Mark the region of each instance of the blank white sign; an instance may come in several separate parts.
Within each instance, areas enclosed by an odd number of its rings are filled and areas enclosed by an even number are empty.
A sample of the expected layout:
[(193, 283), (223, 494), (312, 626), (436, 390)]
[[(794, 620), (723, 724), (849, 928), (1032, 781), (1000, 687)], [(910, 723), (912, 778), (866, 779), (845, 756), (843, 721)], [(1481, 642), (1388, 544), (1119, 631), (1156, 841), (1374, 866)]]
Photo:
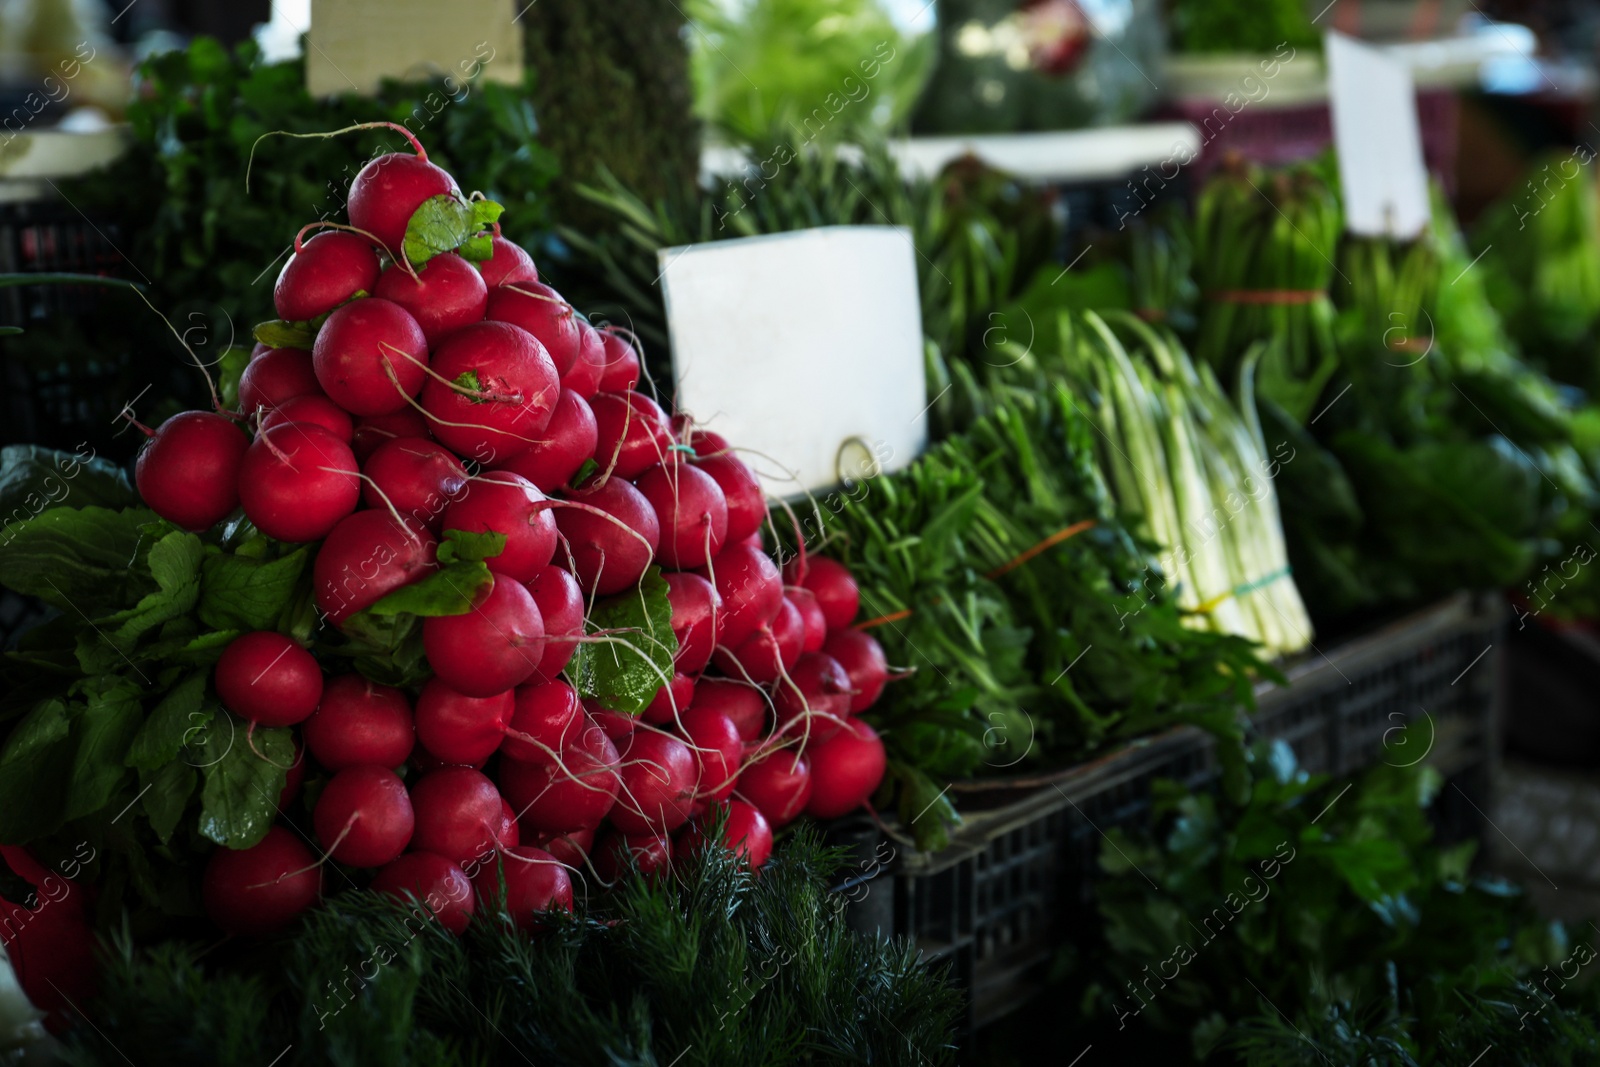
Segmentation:
[(755, 469), (769, 495), (792, 498), (905, 466), (926, 448), (928, 432), (922, 334), (914, 245), (905, 227), (831, 227), (660, 250), (662, 281), (673, 352), (676, 405), (705, 428), (723, 435)]
[(1378, 50), (1335, 32), (1326, 33), (1333, 125), (1347, 230), (1358, 235), (1401, 238), (1416, 237), (1428, 223), (1431, 212), (1413, 82), (1408, 67)]

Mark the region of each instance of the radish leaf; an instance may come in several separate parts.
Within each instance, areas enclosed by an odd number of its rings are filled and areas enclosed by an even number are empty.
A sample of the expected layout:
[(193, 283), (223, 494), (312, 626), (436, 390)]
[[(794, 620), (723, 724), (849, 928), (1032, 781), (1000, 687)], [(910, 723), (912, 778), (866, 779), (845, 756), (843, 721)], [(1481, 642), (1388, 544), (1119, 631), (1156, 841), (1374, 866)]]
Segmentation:
[(636, 716), (644, 710), (661, 686), (671, 679), (677, 642), (671, 628), (671, 612), (667, 585), (658, 568), (651, 568), (635, 590), (597, 602), (587, 619), (588, 633), (606, 635), (603, 642), (580, 643), (566, 671), (581, 696), (598, 699), (604, 708)]

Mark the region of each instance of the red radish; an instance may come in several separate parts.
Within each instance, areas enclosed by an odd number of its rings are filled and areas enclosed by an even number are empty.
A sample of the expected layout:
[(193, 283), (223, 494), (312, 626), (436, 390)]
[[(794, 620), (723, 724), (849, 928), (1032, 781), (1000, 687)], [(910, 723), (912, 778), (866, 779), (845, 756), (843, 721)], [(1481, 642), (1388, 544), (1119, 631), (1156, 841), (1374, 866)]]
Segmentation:
[(779, 732), (794, 736), (804, 736), (809, 743), (824, 740), (836, 733), (850, 713), (850, 705), (854, 694), (848, 674), (838, 662), (824, 653), (809, 653), (801, 656), (784, 680), (774, 689), (773, 698)]
[[(555, 522), (567, 541), (578, 581), (585, 590), (604, 596), (634, 587), (654, 560), (661, 535), (657, 516), (646, 498), (631, 484), (619, 478), (610, 478), (597, 487), (575, 493), (573, 499), (584, 506), (559, 508)], [(604, 515), (586, 509), (596, 509)]]
[(807, 749), (812, 771), (812, 791), (805, 811), (814, 817), (824, 819), (838, 818), (862, 806), (882, 782), (886, 767), (885, 747), (870, 725), (858, 719), (851, 719), (831, 738)]
[[(485, 908), (496, 913), (504, 911), (518, 929), (531, 932), (542, 929), (544, 924), (535, 917), (540, 913), (556, 909), (572, 911), (572, 889), (570, 877), (560, 861), (549, 853), (537, 848), (524, 846), (507, 850), (496, 864), (482, 867), (473, 882), (484, 901)], [(502, 901), (502, 879), (505, 893)]]
[(640, 716), (644, 722), (658, 725), (676, 722), (680, 716), (691, 704), (695, 687), (695, 679), (682, 673), (675, 673), (669, 683), (661, 687)]
[(728, 546), (712, 560), (708, 568), (695, 571), (713, 582), (723, 603), (719, 645), (735, 649), (762, 625), (778, 614), (783, 602), (783, 587), (778, 568), (768, 556), (759, 549), (741, 543)]
[(625, 746), (627, 738), (634, 732), (639, 724), (639, 720), (630, 715), (602, 708), (597, 701), (584, 700), (584, 706), (590, 717), (620, 749)]
[(353, 439), (353, 422), (350, 415), (325, 395), (317, 394), (303, 394), (283, 401), (275, 406), (261, 408), (260, 428), (264, 430), (280, 424), (293, 422), (318, 424), (344, 441), (349, 442)]
[(628, 340), (613, 329), (601, 329), (601, 333), (606, 360), (599, 384), (601, 391), (622, 393), (635, 389), (640, 379), (641, 367), (638, 352)]
[(557, 528), (545, 496), (527, 479), (507, 471), (490, 471), (471, 480), (467, 490), (446, 508), (443, 517), (443, 529), (476, 533), (496, 531), (507, 536), (503, 552), (485, 561), (490, 570), (519, 582), (529, 582), (549, 565), (556, 550)]
[(693, 709), (720, 712), (730, 717), (744, 742), (754, 742), (760, 739), (765, 731), (768, 714), (768, 699), (763, 690), (743, 682), (730, 679), (702, 678), (696, 685)]
[(588, 726), (577, 692), (564, 681), (553, 681), (540, 685), (529, 685), (515, 689), (513, 713), (501, 747), (507, 758), (535, 763), (542, 761), (554, 762), (567, 745), (576, 741), (578, 731)]
[(202, 880), (201, 891), (206, 912), (216, 926), (229, 934), (256, 937), (268, 935), (284, 929), (317, 901), (322, 889), (322, 870), (315, 857), (296, 835), (280, 826), (272, 826), (260, 843), (240, 851), (221, 847), (211, 854)]
[(434, 436), (459, 454), (489, 465), (508, 460), (539, 440), (547, 427), (559, 395), (559, 378), (548, 353), (534, 337), (517, 327), (500, 322), (481, 322), (462, 327), (433, 352), (430, 377), (420, 396)]
[(221, 414), (194, 411), (180, 413), (163, 422), (141, 449), (135, 464), (135, 483), (144, 502), (161, 517), (188, 531), (203, 531), (228, 515), (238, 504), (238, 474), (250, 442), (234, 422)]
[(801, 654), (804, 637), (804, 627), (798, 610), (785, 598), (773, 620), (763, 624), (749, 637), (735, 648), (719, 647), (713, 657), (719, 669), (731, 677), (764, 685), (775, 681), (795, 664)]
[(275, 308), (280, 319), (292, 322), (307, 322), (331, 311), (361, 292), (372, 294), (379, 278), (379, 259), (370, 242), (359, 235), (342, 231), (324, 231), (303, 242), (296, 238), (296, 250), (282, 268), (274, 289)]
[(581, 349), (582, 337), (574, 309), (558, 292), (549, 286), (536, 281), (497, 288), (489, 295), (485, 319), (514, 325), (528, 332), (544, 346), (555, 366), (558, 375), (565, 376), (577, 360)]
[(481, 765), (500, 747), (512, 718), (515, 697), (510, 690), (486, 697), (466, 696), (449, 687), (437, 677), (425, 684), (418, 698), (415, 715), (417, 740), (431, 753), (450, 764)]
[(675, 670), (684, 674), (697, 675), (706, 667), (717, 641), (721, 623), (721, 598), (712, 584), (700, 575), (677, 572), (663, 574), (668, 586), (668, 598), (672, 613), (671, 624), (678, 646), (674, 659)]
[(405, 233), (412, 217), (425, 201), (441, 195), (460, 199), (460, 191), (454, 179), (442, 169), (428, 161), (420, 149), (418, 154), (390, 153), (376, 157), (359, 172), (352, 183), (347, 204), (351, 226), (370, 234), (386, 248), (392, 258), (398, 259), (402, 254)]
[(650, 502), (663, 529), (659, 553), (663, 565), (677, 571), (702, 567), (722, 549), (726, 537), (727, 521), (726, 501), (720, 488), (711, 477), (690, 464), (666, 463), (650, 467), (634, 483)]
[(504, 576), (495, 576), (489, 590), (469, 611), (461, 615), (425, 618), (423, 625), (423, 645), (430, 666), (444, 683), (467, 696), (490, 697), (521, 684), (535, 672), (544, 651), (544, 633), (540, 614), (525, 586)]
[(324, 539), (339, 521), (355, 510), (360, 494), (357, 466), (350, 446), (322, 427), (290, 422), (261, 432), (247, 450), (239, 469), (239, 495), (246, 517), (266, 536), (289, 542), (306, 542)]
[(354, 414), (366, 416), (389, 414), (406, 408), (428, 379), (428, 343), (418, 322), (398, 303), (374, 297), (340, 307), (332, 313), (317, 334), (313, 350), (313, 363), (320, 387), (342, 407)]
[(849, 678), (851, 688), (855, 691), (850, 704), (850, 712), (857, 713), (864, 711), (876, 702), (888, 678), (888, 665), (881, 645), (868, 633), (846, 628), (829, 632), (823, 651), (840, 663)]
[(580, 319), (578, 326), (580, 337), (579, 356), (570, 369), (562, 375), (562, 386), (573, 391), (585, 399), (592, 399), (600, 390), (600, 382), (606, 361), (603, 336), (586, 321)]
[[(733, 798), (727, 804), (727, 817), (722, 837), (722, 845), (748, 861), (752, 869), (760, 869), (769, 859), (773, 844), (772, 829), (768, 821), (755, 806)], [(678, 838), (675, 851), (678, 858), (687, 858), (704, 846), (706, 838), (706, 825), (710, 820), (708, 815), (699, 818)]]
[(680, 414), (673, 417), (672, 424), (674, 432), (680, 442), (692, 449), (692, 457), (697, 460), (731, 453), (731, 446), (724, 437), (714, 432), (696, 427), (688, 416)]
[(501, 817), (495, 832), (496, 839), (503, 849), (514, 848), (520, 844), (520, 831), (515, 812), (507, 801), (502, 796), (501, 803)]
[(584, 605), (582, 592), (575, 578), (562, 567), (552, 564), (539, 572), (527, 585), (542, 618), (546, 638), (545, 649), (531, 682), (547, 682), (555, 679), (570, 661), (577, 648), (577, 639), (584, 634)]
[(371, 606), (392, 591), (417, 580), (436, 567), (437, 542), (431, 532), (407, 518), (397, 519), (386, 509), (372, 509), (347, 515), (332, 528), (317, 553), (313, 567), (313, 586), (317, 607), (336, 626), (342, 626), (351, 616)]
[(283, 727), (302, 722), (315, 711), (323, 691), (323, 677), (316, 661), (311, 654), (288, 637), (272, 631), (258, 631), (240, 635), (228, 644), (216, 664), (214, 680), (218, 697), (226, 708), (241, 717), (266, 727)]
[(489, 289), (504, 285), (538, 282), (538, 273), (534, 261), (524, 249), (496, 233), (491, 240), (492, 253), (489, 259), (478, 262), (476, 266)]
[(274, 347), (261, 342), (256, 342), (253, 346), (248, 360), (253, 361), (269, 351), (274, 350)]
[(502, 798), (494, 784), (482, 773), (469, 767), (452, 766), (433, 771), (420, 778), (412, 787), (410, 797), (416, 816), (415, 849), (435, 852), (458, 864), (485, 863), (498, 850), (502, 816)]
[(859, 589), (847, 566), (827, 557), (806, 556), (802, 568), (802, 560), (797, 557), (786, 566), (786, 577), (791, 585), (801, 585), (813, 593), (830, 630), (844, 629), (854, 621), (859, 609)]
[(785, 589), (785, 599), (791, 603), (799, 613), (803, 626), (802, 652), (821, 652), (828, 633), (826, 620), (814, 595), (810, 590), (800, 586), (790, 586)]
[(549, 834), (543, 835), (531, 844), (550, 853), (557, 861), (570, 868), (582, 869), (594, 844), (595, 832), (591, 830), (580, 830), (565, 834)]
[(467, 491), (468, 479), (465, 469), (452, 452), (435, 442), (418, 438), (396, 437), (379, 444), (361, 468), (367, 479), (363, 484), (362, 497), (370, 507), (381, 508), (391, 506), (402, 515), (438, 534), (447, 505)]
[(596, 871), (602, 879), (609, 883), (616, 881), (630, 871), (635, 870), (648, 879), (669, 870), (672, 857), (672, 840), (664, 835), (648, 832), (634, 835), (611, 833), (594, 851), (594, 862)]
[(632, 480), (669, 457), (669, 449), (673, 441), (667, 416), (652, 398), (636, 392), (620, 393), (603, 392), (594, 396), (590, 402), (597, 428), (596, 462), (615, 477)]
[(346, 674), (327, 680), (318, 709), (303, 725), (302, 731), (306, 747), (319, 764), (332, 771), (363, 764), (398, 768), (409, 758), (415, 743), (414, 719), (410, 702), (400, 690), (372, 682), (358, 674)]
[(285, 776), (285, 783), (277, 799), (276, 806), (280, 813), (295, 799), (306, 775), (306, 761), (304, 757), (304, 746), (296, 742), (294, 761), (287, 770)]
[(587, 460), (594, 459), (598, 439), (595, 418), (588, 402), (572, 390), (563, 388), (541, 439), (500, 465), (502, 469), (509, 470), (526, 477), (543, 492), (549, 493), (565, 487)]
[(382, 867), (404, 852), (413, 835), (415, 820), (412, 802), (400, 778), (388, 768), (371, 765), (358, 765), (340, 770), (328, 781), (318, 798), (313, 813), (313, 823), (318, 840), (336, 861), (357, 867)]
[(283, 348), (268, 350), (248, 364), (241, 377), (238, 390), (240, 412), (248, 417), (263, 407), (274, 407), (295, 396), (324, 393), (315, 372), (312, 354), (302, 349)]
[(483, 277), (473, 265), (455, 253), (445, 253), (432, 257), (415, 277), (396, 264), (385, 269), (372, 291), (374, 296), (394, 302), (410, 314), (420, 328), (429, 346), (435, 346), (455, 329), (483, 319), (488, 299), (488, 291)]
[(355, 424), (352, 446), (357, 459), (364, 462), (384, 443), (394, 438), (409, 438), (430, 439), (430, 434), (425, 417), (413, 408), (409, 407), (403, 410), (386, 415), (361, 418)]
[(680, 739), (651, 730), (637, 730), (619, 745), (621, 786), (616, 805), (609, 814), (610, 822), (623, 833), (670, 832), (687, 820), (696, 789), (697, 768), (693, 753)]
[(690, 708), (681, 715), (681, 732), (691, 747), (699, 769), (696, 797), (719, 801), (725, 800), (732, 792), (739, 774), (744, 751), (742, 738), (732, 719), (724, 713), (713, 708)]
[(567, 832), (595, 828), (614, 807), (620, 785), (617, 769), (620, 760), (616, 747), (597, 724), (585, 716), (571, 741), (561, 750), (560, 761), (546, 759), (534, 762), (502, 758), (499, 769), (499, 782), (523, 825), (524, 832)]
[(739, 775), (736, 790), (739, 796), (759, 809), (773, 828), (780, 828), (804, 812), (813, 790), (811, 771), (807, 758), (792, 749), (780, 749), (748, 764)]
[(386, 866), (375, 876), (369, 888), (373, 891), (416, 904), (423, 912), (437, 918), (450, 932), (459, 936), (465, 931), (476, 910), (476, 902), (471, 881), (461, 867), (445, 857), (433, 852), (415, 851), (401, 856)]
[(758, 480), (746, 464), (730, 451), (694, 460), (696, 466), (715, 480), (723, 491), (728, 517), (726, 543), (733, 544), (758, 533), (767, 513), (766, 501)]

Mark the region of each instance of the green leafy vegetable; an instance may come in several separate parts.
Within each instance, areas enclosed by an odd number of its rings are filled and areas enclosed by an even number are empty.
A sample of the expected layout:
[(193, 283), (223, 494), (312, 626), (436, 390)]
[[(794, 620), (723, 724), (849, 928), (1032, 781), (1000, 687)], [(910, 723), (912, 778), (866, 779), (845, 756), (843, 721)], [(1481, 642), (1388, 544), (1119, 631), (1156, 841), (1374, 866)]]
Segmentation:
[(604, 708), (637, 717), (661, 687), (670, 681), (677, 642), (671, 628), (671, 608), (667, 598), (668, 587), (658, 568), (650, 568), (636, 590), (597, 602), (587, 617), (589, 641), (579, 644), (566, 671), (581, 696), (597, 699)]
[(503, 205), (490, 201), (480, 200), (466, 203), (453, 196), (441, 194), (424, 201), (418, 208), (408, 223), (403, 246), (404, 257), (414, 267), (419, 268), (436, 255), (460, 249), (465, 258), (475, 260), (487, 259), (493, 253), (488, 237), (477, 238), (503, 213)]
[(285, 783), (287, 769), (297, 757), (290, 730), (281, 728), (252, 730), (252, 724), (223, 711), (203, 737), (190, 742), (204, 778), (198, 831), (205, 837), (228, 848), (241, 849), (255, 845), (264, 837), (278, 815), (277, 801)]

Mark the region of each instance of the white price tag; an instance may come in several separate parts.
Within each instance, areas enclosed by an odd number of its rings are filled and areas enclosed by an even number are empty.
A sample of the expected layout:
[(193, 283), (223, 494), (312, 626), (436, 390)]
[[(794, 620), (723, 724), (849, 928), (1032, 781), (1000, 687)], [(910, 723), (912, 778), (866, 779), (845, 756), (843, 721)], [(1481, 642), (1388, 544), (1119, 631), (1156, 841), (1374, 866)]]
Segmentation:
[(521, 84), (523, 73), (522, 26), (515, 23), (515, 8), (505, 0), (453, 0), (447, 5), (431, 0), (387, 0), (381, 5), (365, 0), (313, 0), (309, 44), (305, 51), (307, 90), (314, 96), (374, 92), (383, 78), (432, 81), (438, 86), (404, 123), (428, 143), (425, 127), (452, 100), (464, 99), (463, 94), (478, 77), (507, 84)]
[(928, 433), (922, 333), (914, 247), (905, 228), (864, 226), (824, 228), (660, 250), (662, 281), (673, 349), (676, 405), (706, 428), (724, 436), (753, 467), (770, 496), (793, 498), (906, 466), (926, 447)]
[(1325, 39), (1330, 81), (1332, 115), (1347, 230), (1358, 235), (1407, 239), (1417, 236), (1430, 220), (1430, 201), (1412, 79), (1408, 67), (1373, 48), (1336, 32), (1327, 32)]

